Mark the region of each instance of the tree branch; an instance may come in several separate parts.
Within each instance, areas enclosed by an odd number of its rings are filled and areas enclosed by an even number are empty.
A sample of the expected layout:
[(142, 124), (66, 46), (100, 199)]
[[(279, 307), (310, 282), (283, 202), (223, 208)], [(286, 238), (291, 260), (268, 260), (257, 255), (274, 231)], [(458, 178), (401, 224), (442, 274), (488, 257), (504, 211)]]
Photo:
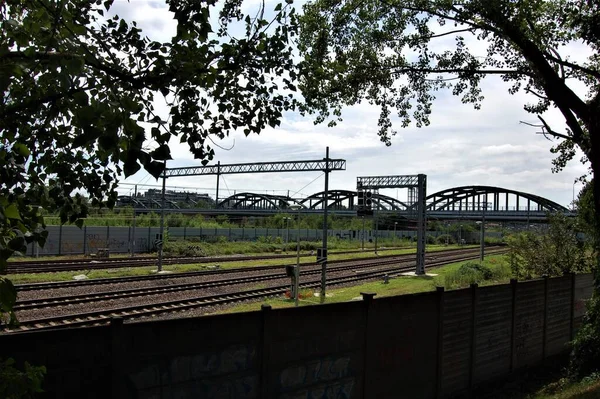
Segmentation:
[(562, 138), (568, 140), (572, 140), (572, 137), (559, 133), (555, 132), (549, 128), (549, 127), (545, 121), (539, 116), (537, 117), (542, 120), (543, 124), (542, 125), (530, 123), (529, 122), (521, 121), (519, 122), (521, 123), (532, 127), (541, 128), (542, 130), (543, 131), (538, 134), (542, 134), (547, 140), (552, 141), (547, 137), (547, 133), (555, 137)]
[(541, 99), (546, 101), (549, 100), (548, 97), (544, 96), (545, 95), (540, 94), (535, 91), (531, 89), (526, 88), (525, 91)]
[(478, 70), (470, 70), (466, 68), (423, 68), (406, 66), (400, 67), (396, 67), (392, 66), (388, 69), (394, 69), (394, 72), (401, 73), (411, 72), (432, 73), (461, 73), (473, 75), (476, 74), (480, 74), (501, 75), (505, 74), (514, 75), (522, 75), (531, 76), (531, 74), (521, 70), (484, 70), (486, 69)]
[(600, 72), (580, 65), (564, 60), (554, 55), (547, 51), (544, 51), (543, 54), (554, 62), (562, 66), (565, 66), (572, 69), (591, 75), (600, 81)]

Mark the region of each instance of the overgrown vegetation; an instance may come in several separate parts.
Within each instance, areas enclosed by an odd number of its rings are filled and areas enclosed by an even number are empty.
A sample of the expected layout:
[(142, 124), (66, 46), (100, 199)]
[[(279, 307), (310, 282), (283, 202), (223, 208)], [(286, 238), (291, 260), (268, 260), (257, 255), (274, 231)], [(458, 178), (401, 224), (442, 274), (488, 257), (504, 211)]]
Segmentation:
[[(240, 254), (259, 253), (272, 253), (277, 251), (290, 252), (295, 252), (297, 244), (295, 241), (285, 244), (284, 240), (280, 237), (268, 237), (258, 237), (256, 241), (249, 241), (231, 242), (227, 241), (226, 237), (219, 237), (212, 241), (203, 240), (192, 238), (185, 240), (167, 240), (163, 248), (166, 254), (172, 256), (206, 256)], [(329, 250), (339, 250), (356, 249), (360, 248), (360, 242), (353, 240), (347, 240), (331, 237), (328, 241), (328, 246)], [(384, 247), (415, 247), (415, 244), (407, 240), (380, 239), (378, 243), (379, 248)], [(315, 251), (322, 246), (322, 241), (300, 241), (300, 251)], [(366, 243), (366, 248), (374, 248), (374, 243)]]
[(510, 264), (516, 279), (528, 279), (545, 275), (550, 276), (559, 276), (569, 273), (589, 272), (593, 268), (594, 260), (590, 255), (591, 245), (578, 235), (579, 231), (577, 221), (560, 214), (549, 215), (549, 226), (546, 232), (542, 234), (529, 232), (524, 232), (512, 235), (507, 239), (510, 249)]
[(506, 257), (490, 257), (485, 259), (483, 263), (470, 261), (462, 264), (458, 267), (448, 267), (443, 274), (435, 279), (437, 285), (442, 286), (446, 289), (452, 289), (465, 288), (473, 284), (485, 285), (489, 284), (506, 282), (512, 277), (512, 273)]
[(42, 387), (43, 380), (47, 369), (43, 366), (32, 366), (25, 361), (23, 371), (19, 370), (15, 365), (14, 359), (9, 358), (5, 360), (0, 359), (0, 397), (8, 399), (28, 399), (36, 397), (38, 393), (43, 392)]

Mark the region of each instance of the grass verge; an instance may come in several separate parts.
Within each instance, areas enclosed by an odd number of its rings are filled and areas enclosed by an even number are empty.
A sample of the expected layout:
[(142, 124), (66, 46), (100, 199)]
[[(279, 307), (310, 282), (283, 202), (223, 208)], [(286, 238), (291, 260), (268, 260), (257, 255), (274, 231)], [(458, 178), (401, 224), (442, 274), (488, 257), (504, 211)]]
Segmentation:
[[(473, 261), (463, 261), (430, 270), (430, 275), (416, 277), (402, 276), (391, 279), (386, 285), (381, 281), (373, 281), (358, 285), (340, 288), (330, 288), (325, 303), (335, 303), (361, 299), (360, 292), (371, 292), (376, 293), (378, 298), (382, 297), (434, 291), (436, 287), (449, 285), (450, 289), (466, 287), (470, 284), (470, 280), (461, 277), (461, 268), (466, 264), (473, 263)], [(481, 286), (506, 283), (510, 280), (510, 274), (506, 274), (508, 263), (507, 257), (503, 255), (485, 257), (483, 266), (492, 271), (492, 276), (487, 280), (483, 279), (476, 282)], [(265, 301), (247, 302), (225, 310), (226, 313), (258, 310), (262, 304), (268, 304), (275, 308), (294, 307), (293, 299), (283, 298), (270, 298)], [(300, 306), (308, 306), (320, 303), (320, 298), (309, 295), (299, 301)], [(448, 284), (445, 279), (449, 278)], [(465, 284), (461, 286), (456, 284)]]
[[(113, 269), (84, 270), (47, 273), (17, 274), (10, 274), (6, 276), (15, 284), (20, 284), (55, 281), (65, 281), (72, 280), (75, 275), (85, 274), (89, 279), (100, 278), (113, 278), (120, 277), (150, 275), (156, 270), (156, 266), (148, 266), (146, 267), (137, 267)], [(217, 266), (224, 269), (270, 265), (295, 264), (296, 258), (287, 258), (285, 259), (273, 259), (244, 261), (234, 260), (225, 262), (179, 265), (166, 265), (162, 268), (167, 271), (178, 272), (188, 272), (212, 269)], [(329, 256), (329, 260), (361, 259), (374, 258), (373, 252), (366, 251), (348, 254), (333, 254)], [(381, 252), (381, 255), (400, 255), (413, 253), (417, 252), (415, 248), (402, 248)], [(462, 248), (457, 246), (432, 245), (427, 248), (427, 252), (432, 252)], [(299, 262), (304, 263), (315, 262), (316, 256), (302, 256)]]

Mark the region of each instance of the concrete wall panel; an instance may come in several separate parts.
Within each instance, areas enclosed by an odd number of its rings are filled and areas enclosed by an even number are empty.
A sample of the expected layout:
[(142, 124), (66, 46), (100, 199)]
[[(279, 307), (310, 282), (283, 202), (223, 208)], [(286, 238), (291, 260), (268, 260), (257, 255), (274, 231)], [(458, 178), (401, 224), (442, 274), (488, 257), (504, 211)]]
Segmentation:
[(545, 281), (533, 281), (529, 282), (519, 283), (516, 287), (515, 319), (514, 334), (513, 360), (515, 369), (538, 363), (543, 358), (544, 344), (544, 335), (545, 285)]
[(363, 381), (363, 350), (366, 319), (363, 302), (332, 305), (328, 307), (305, 307), (288, 310), (275, 310), (267, 312), (265, 328), (268, 345), (267, 366), (268, 373), (266, 377), (267, 397), (278, 398), (356, 398), (362, 397)]
[(474, 373), (473, 382), (477, 385), (496, 376), (508, 373), (510, 366), (510, 357), (512, 317), (512, 290), (510, 285), (487, 287), (477, 289), (475, 324), (475, 346)]
[(562, 352), (567, 349), (566, 344), (571, 339), (571, 314), (572, 310), (571, 297), (571, 287), (572, 281), (570, 276), (567, 276), (548, 280), (547, 311), (547, 317), (546, 340), (545, 351), (547, 356)]
[(581, 324), (584, 315), (586, 311), (586, 306), (587, 302), (592, 296), (594, 288), (593, 274), (587, 274), (583, 275), (575, 275), (574, 298), (574, 324), (573, 326), (576, 331)]
[(413, 295), (375, 299), (370, 308), (368, 317), (369, 323), (367, 337), (367, 376), (366, 398), (424, 397), (432, 397), (436, 390), (437, 364), (438, 320), (438, 296), (434, 294)]
[(442, 365), (441, 388), (447, 397), (462, 391), (469, 387), (470, 360), (471, 351), (472, 305), (472, 290), (458, 290), (444, 293), (443, 312)]

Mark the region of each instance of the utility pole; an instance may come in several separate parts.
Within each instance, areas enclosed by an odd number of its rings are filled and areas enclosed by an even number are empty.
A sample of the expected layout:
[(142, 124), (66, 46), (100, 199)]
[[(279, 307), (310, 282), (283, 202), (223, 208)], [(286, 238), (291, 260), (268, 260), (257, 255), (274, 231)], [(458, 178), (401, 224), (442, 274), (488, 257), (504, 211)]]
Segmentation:
[(136, 222), (136, 210), (135, 205), (137, 201), (137, 185), (136, 183), (134, 190), (133, 214), (132, 238), (131, 249), (131, 257), (134, 257), (135, 251), (135, 242)]
[(328, 196), (329, 174), (330, 173), (329, 166), (329, 147), (326, 147), (325, 170), (325, 179), (324, 196), (323, 205), (324, 209), (323, 236), (323, 241), (322, 245), (324, 253), (324, 259), (322, 263), (321, 283), (320, 302), (324, 304), (326, 293), (326, 280), (327, 258), (327, 244), (328, 222), (328, 206), (327, 200)]
[(362, 218), (362, 251), (366, 250), (365, 249), (365, 233), (366, 235), (365, 226), (365, 219), (363, 215)]
[(165, 206), (166, 184), (166, 159), (164, 162), (163, 180), (162, 189), (161, 211), (160, 228), (160, 242), (158, 248), (158, 263), (157, 272), (161, 272), (162, 270), (163, 253), (164, 235)]
[(487, 194), (485, 194), (484, 197), (483, 209), (482, 214), (482, 219), (480, 233), (481, 233), (480, 240), (480, 262), (483, 262), (484, 258), (485, 236), (485, 215), (487, 207)]

